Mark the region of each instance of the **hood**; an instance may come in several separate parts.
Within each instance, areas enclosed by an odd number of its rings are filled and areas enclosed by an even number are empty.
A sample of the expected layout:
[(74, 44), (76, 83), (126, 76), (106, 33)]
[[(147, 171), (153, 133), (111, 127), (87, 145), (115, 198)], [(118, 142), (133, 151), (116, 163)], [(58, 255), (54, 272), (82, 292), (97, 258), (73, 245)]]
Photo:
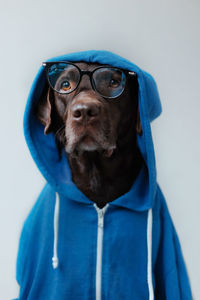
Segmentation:
[[(145, 166), (141, 170), (136, 180), (128, 192), (111, 202), (109, 204), (117, 205), (139, 211), (143, 211), (152, 208), (157, 187), (156, 176), (156, 167), (153, 143), (150, 124), (154, 119), (160, 115), (162, 109), (156, 84), (152, 76), (138, 67), (133, 63), (113, 53), (106, 51), (91, 50), (81, 52), (71, 53), (46, 60), (47, 61), (81, 61), (93, 63), (107, 64), (137, 73), (138, 84), (139, 88), (138, 93), (138, 101), (140, 117), (143, 133), (141, 136), (137, 134), (137, 143), (145, 162)], [(72, 181), (71, 172), (64, 149), (60, 160), (53, 132), (47, 135), (44, 134), (44, 127), (34, 115), (34, 108), (41, 95), (46, 82), (45, 67), (41, 66), (33, 82), (28, 98), (25, 110), (23, 123), (24, 127), (24, 133), (26, 141), (32, 156), (37, 166), (47, 181), (53, 188), (56, 192), (65, 197), (87, 204), (94, 204), (91, 200), (86, 197), (76, 186)]]

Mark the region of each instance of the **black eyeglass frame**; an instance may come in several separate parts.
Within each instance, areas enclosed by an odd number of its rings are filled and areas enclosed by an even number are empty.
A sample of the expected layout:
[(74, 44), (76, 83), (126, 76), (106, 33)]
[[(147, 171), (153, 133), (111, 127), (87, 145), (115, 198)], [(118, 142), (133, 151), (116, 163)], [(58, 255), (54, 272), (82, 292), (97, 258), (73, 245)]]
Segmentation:
[[(111, 99), (119, 97), (124, 91), (126, 85), (127, 77), (128, 75), (132, 76), (137, 77), (137, 73), (133, 71), (126, 70), (116, 67), (109, 66), (105, 65), (102, 65), (98, 67), (91, 71), (85, 70), (87, 71), (82, 70), (76, 65), (73, 62), (69, 61), (52, 61), (50, 62), (43, 62), (42, 65), (45, 68), (47, 80), (51, 88), (55, 91), (60, 94), (65, 95), (69, 94), (75, 91), (78, 87), (81, 81), (83, 75), (85, 75), (85, 74), (89, 76), (91, 85), (94, 91), (95, 91), (103, 97), (106, 98)], [(75, 88), (71, 91), (66, 93), (62, 93), (54, 89), (51, 84), (49, 79), (48, 72), (49, 68), (54, 64), (58, 64), (59, 63), (63, 63), (72, 65), (76, 68), (78, 69), (80, 76), (79, 80)], [(111, 97), (105, 96), (103, 95), (96, 89), (93, 77), (93, 74), (96, 70), (106, 68), (115, 69), (121, 71), (125, 76), (125, 83), (123, 88), (119, 95)]]

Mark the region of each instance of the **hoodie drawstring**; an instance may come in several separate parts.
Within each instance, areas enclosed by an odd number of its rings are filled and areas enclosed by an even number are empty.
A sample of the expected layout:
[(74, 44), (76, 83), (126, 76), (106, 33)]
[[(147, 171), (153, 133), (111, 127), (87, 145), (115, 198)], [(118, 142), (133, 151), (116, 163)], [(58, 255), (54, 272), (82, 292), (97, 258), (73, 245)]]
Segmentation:
[(149, 300), (154, 300), (153, 282), (152, 277), (152, 235), (153, 217), (152, 208), (148, 210), (147, 227), (147, 249), (148, 255), (147, 260), (148, 258), (147, 271), (147, 279), (149, 291)]
[(55, 270), (58, 267), (59, 261), (57, 253), (58, 242), (58, 238), (59, 220), (59, 216), (60, 200), (59, 195), (60, 194), (56, 193), (56, 199), (54, 211), (54, 243), (53, 250), (52, 265)]

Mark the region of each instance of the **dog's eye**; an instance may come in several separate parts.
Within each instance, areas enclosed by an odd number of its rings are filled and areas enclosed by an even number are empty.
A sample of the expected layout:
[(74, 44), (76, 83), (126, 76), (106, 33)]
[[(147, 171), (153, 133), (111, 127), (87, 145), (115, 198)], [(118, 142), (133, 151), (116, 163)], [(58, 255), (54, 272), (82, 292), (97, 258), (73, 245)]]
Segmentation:
[(120, 84), (121, 83), (117, 80), (113, 79), (111, 79), (109, 85), (110, 87), (117, 88)]
[(70, 81), (65, 81), (61, 83), (60, 88), (61, 90), (68, 91), (71, 87), (70, 83), (68, 82)]

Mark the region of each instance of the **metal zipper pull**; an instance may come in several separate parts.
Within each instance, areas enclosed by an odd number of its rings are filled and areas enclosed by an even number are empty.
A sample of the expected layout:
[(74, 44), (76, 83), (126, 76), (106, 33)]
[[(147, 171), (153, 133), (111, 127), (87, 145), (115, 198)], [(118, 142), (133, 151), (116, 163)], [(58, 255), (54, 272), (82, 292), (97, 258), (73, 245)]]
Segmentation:
[(104, 222), (104, 213), (102, 210), (98, 212), (98, 226), (102, 228), (103, 228)]

